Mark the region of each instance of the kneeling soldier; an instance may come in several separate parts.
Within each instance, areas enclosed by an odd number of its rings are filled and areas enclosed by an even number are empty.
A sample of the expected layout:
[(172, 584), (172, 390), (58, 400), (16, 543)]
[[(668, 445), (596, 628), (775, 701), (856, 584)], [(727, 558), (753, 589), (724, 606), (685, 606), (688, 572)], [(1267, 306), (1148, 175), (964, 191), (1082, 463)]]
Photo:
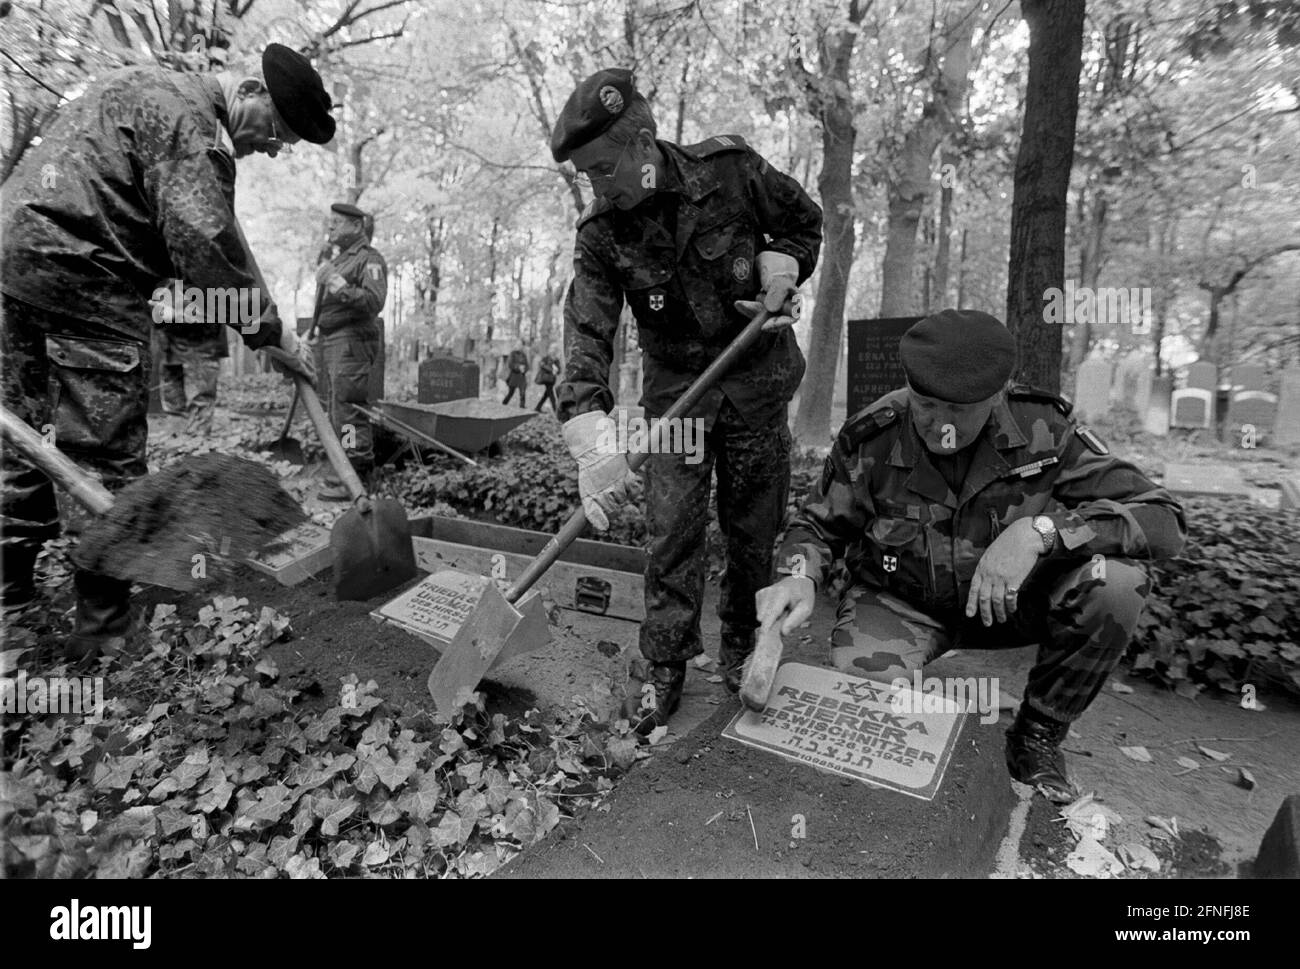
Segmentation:
[(793, 523), (777, 558), (786, 577), (758, 594), (758, 613), (764, 623), (789, 609), (781, 629), (788, 636), (808, 618), (832, 561), (843, 556), (854, 580), (840, 601), (831, 643), (833, 663), (838, 669), (887, 682), (911, 673), (951, 649), (1039, 645), (1019, 712), (1007, 736), (1006, 758), (1011, 775), (1061, 803), (1075, 797), (1059, 747), (1071, 723), (1083, 713), (1117, 665), (1130, 642), (1150, 586), (1140, 562), (1178, 554), (1186, 531), (1181, 506), (1129, 463), (1112, 456), (1096, 436), (1070, 419), (1071, 406), (1060, 397), (1022, 385), (1007, 385), (1015, 361), (1015, 341), (1000, 321), (979, 311), (944, 310), (917, 323), (902, 338), (900, 352), (908, 383), (846, 421), (826, 462), (820, 484)]

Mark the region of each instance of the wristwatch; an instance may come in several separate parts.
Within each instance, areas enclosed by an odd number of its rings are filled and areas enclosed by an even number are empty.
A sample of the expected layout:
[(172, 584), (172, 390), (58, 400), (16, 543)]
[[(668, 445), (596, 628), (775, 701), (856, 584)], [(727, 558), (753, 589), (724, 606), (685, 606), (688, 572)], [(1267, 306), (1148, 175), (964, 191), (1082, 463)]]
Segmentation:
[(1043, 543), (1043, 555), (1050, 554), (1054, 549), (1057, 538), (1057, 529), (1051, 518), (1046, 515), (1038, 515), (1033, 517), (1031, 524), (1032, 528), (1037, 532)]

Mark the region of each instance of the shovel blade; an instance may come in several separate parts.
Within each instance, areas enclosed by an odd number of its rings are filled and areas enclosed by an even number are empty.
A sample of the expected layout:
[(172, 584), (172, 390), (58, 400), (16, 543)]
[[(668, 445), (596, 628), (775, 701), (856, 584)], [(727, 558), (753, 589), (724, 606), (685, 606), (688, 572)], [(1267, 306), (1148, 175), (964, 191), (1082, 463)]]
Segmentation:
[(447, 646), (428, 679), (428, 688), (439, 714), (450, 716), (454, 711), (458, 700), (466, 693), (475, 689), (485, 672), (490, 669), (524, 617), (504, 597), (493, 582), (484, 582), (483, 592), (473, 610)]
[(417, 573), (409, 521), (400, 503), (391, 499), (371, 499), (367, 508), (353, 506), (334, 525), (329, 538), (334, 557), (334, 583), (336, 598), (343, 600), (367, 600), (412, 579)]

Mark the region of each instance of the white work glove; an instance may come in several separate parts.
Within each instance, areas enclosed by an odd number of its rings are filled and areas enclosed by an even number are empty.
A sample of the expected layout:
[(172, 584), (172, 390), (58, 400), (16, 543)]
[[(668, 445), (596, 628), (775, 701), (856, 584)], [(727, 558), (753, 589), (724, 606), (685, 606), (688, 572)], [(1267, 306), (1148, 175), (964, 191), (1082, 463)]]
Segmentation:
[(790, 575), (756, 593), (756, 617), (761, 626), (766, 626), (785, 616), (780, 631), (783, 636), (793, 635), (805, 621), (810, 618), (816, 603), (816, 588), (812, 578)]
[(295, 373), (302, 375), (310, 382), (314, 383), (315, 373), (313, 360), (309, 353), (309, 344), (300, 344), (293, 327), (287, 321), (281, 321), (281, 338), (278, 346), (267, 345), (261, 349), (271, 358), (273, 369), (288, 377)]
[(566, 445), (579, 466), (579, 489), (586, 517), (594, 528), (604, 533), (609, 527), (607, 512), (612, 512), (628, 500), (627, 483), (631, 473), (624, 453), (617, 449), (617, 439), (613, 420), (605, 413), (593, 411), (578, 416), (564, 423), (562, 430)]
[(801, 313), (801, 295), (797, 292), (798, 262), (793, 256), (773, 251), (765, 251), (758, 254), (754, 262), (758, 268), (761, 287), (758, 301), (736, 300), (734, 306), (751, 319), (764, 309), (774, 315), (763, 325), (762, 330), (769, 332), (784, 329), (794, 325)]

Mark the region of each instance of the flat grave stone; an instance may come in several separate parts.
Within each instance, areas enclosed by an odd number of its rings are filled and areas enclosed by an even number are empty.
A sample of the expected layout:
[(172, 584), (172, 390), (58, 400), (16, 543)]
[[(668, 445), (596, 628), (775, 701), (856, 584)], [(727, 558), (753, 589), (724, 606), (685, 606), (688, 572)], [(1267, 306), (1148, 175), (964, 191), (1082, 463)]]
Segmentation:
[(1228, 495), (1253, 496), (1253, 491), (1244, 481), (1239, 470), (1229, 465), (1167, 463), (1164, 470), (1164, 488), (1178, 494), (1220, 496)]
[(932, 800), (939, 789), (966, 713), (961, 704), (944, 696), (923, 694), (910, 687), (894, 690), (891, 686), (829, 668), (787, 661), (778, 670), (767, 705), (763, 711), (742, 710), (722, 732), (726, 738), (773, 753), (777, 756), (925, 800)]

